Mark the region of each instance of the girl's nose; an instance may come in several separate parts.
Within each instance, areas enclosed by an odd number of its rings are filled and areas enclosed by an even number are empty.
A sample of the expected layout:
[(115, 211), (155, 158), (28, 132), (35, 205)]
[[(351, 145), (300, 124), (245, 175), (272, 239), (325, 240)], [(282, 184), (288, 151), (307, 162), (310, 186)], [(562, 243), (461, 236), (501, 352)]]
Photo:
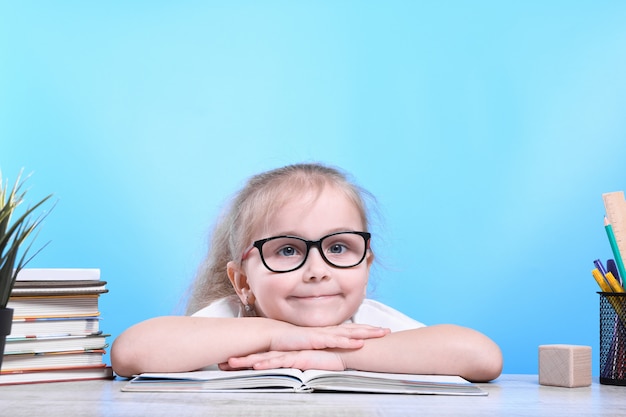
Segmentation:
[(306, 281), (313, 281), (326, 279), (330, 278), (330, 267), (321, 255), (317, 247), (312, 247), (309, 252), (308, 256), (303, 267), (303, 279)]

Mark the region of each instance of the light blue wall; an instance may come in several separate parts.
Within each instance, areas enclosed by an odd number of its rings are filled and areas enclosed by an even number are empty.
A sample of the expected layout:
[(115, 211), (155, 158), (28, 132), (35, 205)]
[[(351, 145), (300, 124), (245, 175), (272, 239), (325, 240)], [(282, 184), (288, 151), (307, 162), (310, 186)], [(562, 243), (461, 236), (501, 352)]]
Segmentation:
[(12, 180), (22, 167), (35, 174), (29, 181), (33, 198), (53, 191), (59, 202), (42, 229), (39, 242), (52, 241), (30, 266), (44, 267), (100, 267), (111, 292), (102, 297), (103, 328), (115, 336), (131, 324), (153, 316), (182, 312), (181, 300), (203, 254), (208, 231), (224, 200), (252, 173), (297, 161), (320, 161), (343, 167), (378, 198), (381, 217), (375, 228), (375, 247), (382, 262), (374, 273), (374, 296), (426, 323), (452, 322), (480, 329), (502, 345), (507, 373), (537, 373), (537, 345), (555, 343), (592, 345), (597, 375), (598, 303), (591, 260), (612, 256), (602, 225), (602, 192), (626, 189), (626, 2), (595, 1), (505, 2), (333, 1), (305, 2), (275, 1), (87, 2), (4, 2), (0, 8), (0, 169)]

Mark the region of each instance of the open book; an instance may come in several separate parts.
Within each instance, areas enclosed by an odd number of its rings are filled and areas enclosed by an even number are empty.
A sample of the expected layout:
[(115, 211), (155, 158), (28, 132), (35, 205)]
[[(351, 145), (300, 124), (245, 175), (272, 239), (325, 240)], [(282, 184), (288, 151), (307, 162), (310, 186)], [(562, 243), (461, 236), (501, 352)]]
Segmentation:
[(297, 369), (283, 368), (261, 371), (254, 370), (234, 371), (201, 371), (177, 373), (144, 373), (133, 378), (123, 387), (121, 391), (170, 392), (300, 392), (325, 391), (406, 394), (481, 395), (487, 395), (487, 392), (458, 376), (426, 375), (394, 374), (357, 371), (331, 371), (313, 370), (301, 371)]

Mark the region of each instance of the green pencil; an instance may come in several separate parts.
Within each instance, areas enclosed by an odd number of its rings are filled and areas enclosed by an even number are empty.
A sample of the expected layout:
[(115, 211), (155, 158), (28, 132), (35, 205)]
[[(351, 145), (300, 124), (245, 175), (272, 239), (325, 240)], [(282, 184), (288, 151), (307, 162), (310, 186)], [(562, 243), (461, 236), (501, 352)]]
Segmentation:
[(623, 282), (626, 282), (626, 273), (621, 255), (615, 237), (612, 227), (605, 215), (604, 221), (605, 228), (610, 245), (613, 253), (620, 277)]

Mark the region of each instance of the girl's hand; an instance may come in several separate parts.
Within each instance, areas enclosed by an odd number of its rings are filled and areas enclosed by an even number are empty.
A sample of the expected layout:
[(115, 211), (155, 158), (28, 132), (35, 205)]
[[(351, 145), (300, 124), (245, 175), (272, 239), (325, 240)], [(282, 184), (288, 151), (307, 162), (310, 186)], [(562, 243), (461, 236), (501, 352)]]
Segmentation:
[(245, 357), (234, 358), (230, 358), (227, 363), (220, 364), (220, 369), (225, 370), (250, 369), (261, 370), (279, 368), (295, 368), (303, 370), (312, 369), (332, 370), (341, 371), (345, 369), (345, 365), (339, 352), (331, 350), (303, 350), (286, 352), (274, 351), (252, 354)]
[(346, 349), (357, 349), (362, 347), (365, 339), (376, 338), (382, 337), (390, 333), (390, 329), (360, 324), (342, 324), (337, 326), (323, 327), (302, 327), (284, 323), (285, 327), (279, 327), (271, 337), (271, 341), (268, 351), (278, 351), (285, 352), (307, 350), (317, 350), (333, 348)]

